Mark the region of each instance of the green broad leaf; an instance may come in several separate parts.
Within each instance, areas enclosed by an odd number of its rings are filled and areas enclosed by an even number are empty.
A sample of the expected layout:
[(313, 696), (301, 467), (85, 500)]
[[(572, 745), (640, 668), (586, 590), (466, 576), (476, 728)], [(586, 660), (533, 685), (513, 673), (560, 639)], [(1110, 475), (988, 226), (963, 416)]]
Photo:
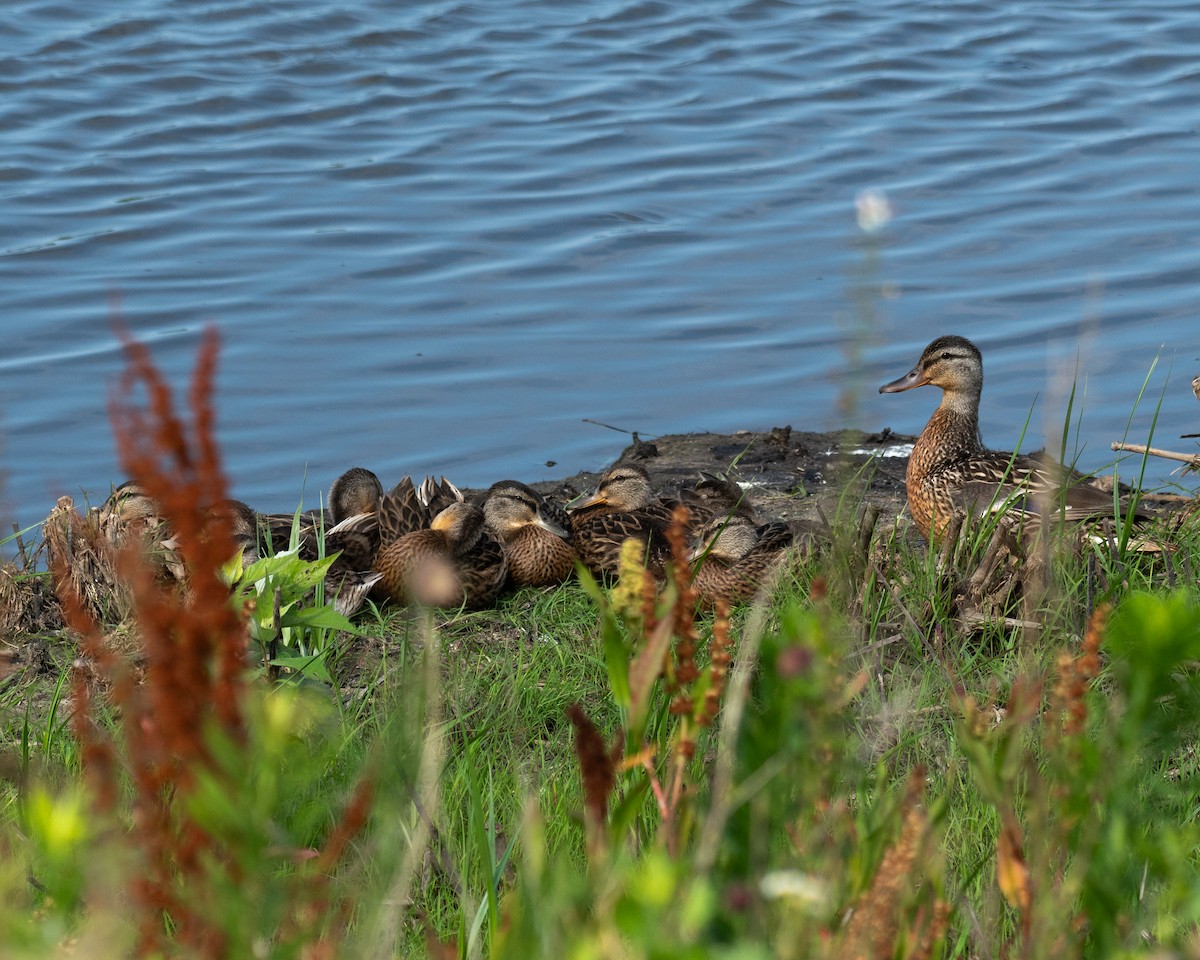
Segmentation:
[(618, 621), (608, 609), (601, 612), (601, 636), (609, 684), (614, 700), (623, 713), (628, 714), (632, 704), (629, 676), (630, 650)]
[(298, 606), (290, 609), (286, 617), (281, 617), (281, 625), (331, 629), (357, 634), (357, 629), (351, 621), (331, 607), (322, 605), (312, 607)]
[(308, 656), (290, 656), (278, 657), (270, 661), (269, 665), (293, 671), (295, 674), (312, 678), (332, 686), (333, 680), (326, 666), (324, 653), (316, 653)]
[(233, 586), (241, 582), (244, 574), (244, 550), (238, 549), (232, 557), (223, 564), (219, 572), (222, 580), (227, 586)]

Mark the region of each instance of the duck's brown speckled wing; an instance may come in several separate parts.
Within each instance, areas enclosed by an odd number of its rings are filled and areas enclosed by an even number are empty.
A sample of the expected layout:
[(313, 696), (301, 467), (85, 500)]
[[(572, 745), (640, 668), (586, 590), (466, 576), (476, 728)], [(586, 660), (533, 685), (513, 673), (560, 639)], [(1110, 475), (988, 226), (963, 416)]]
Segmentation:
[(418, 501), (426, 508), (431, 518), (453, 503), (465, 501), (464, 495), (453, 483), (443, 476), (436, 480), (430, 476), (426, 476), (418, 487), (416, 493)]
[(427, 528), (434, 514), (421, 499), (411, 477), (405, 475), (380, 501), (378, 511), (378, 530), (381, 543), (388, 543), (408, 534)]
[(546, 517), (552, 521), (569, 534), (572, 529), (572, 525), (571, 516), (564, 507), (543, 497), (540, 509), (544, 511)]
[(500, 542), (490, 534), (484, 533), (467, 553), (454, 555), (454, 566), (463, 594), (463, 602), (468, 609), (477, 609), (491, 605), (495, 601), (506, 581), (508, 569), (506, 554)]
[(952, 483), (940, 491), (939, 504), (948, 509), (977, 517), (989, 512), (1004, 512), (1011, 517), (1022, 513), (1032, 519), (1046, 509), (1051, 515), (1073, 520), (1113, 514), (1113, 494), (1090, 484), (1080, 475), (1048, 460), (988, 450), (963, 462)]
[(666, 523), (658, 511), (638, 511), (634, 513), (596, 514), (573, 518), (572, 539), (580, 559), (594, 576), (614, 575), (618, 570), (621, 545), (628, 539), (637, 539), (645, 545), (647, 565), (653, 572), (660, 572), (669, 555), (669, 548), (665, 536)]
[(756, 527), (758, 542), (754, 550), (769, 553), (777, 553), (787, 549), (794, 544), (796, 533), (792, 526), (782, 521), (773, 521)]

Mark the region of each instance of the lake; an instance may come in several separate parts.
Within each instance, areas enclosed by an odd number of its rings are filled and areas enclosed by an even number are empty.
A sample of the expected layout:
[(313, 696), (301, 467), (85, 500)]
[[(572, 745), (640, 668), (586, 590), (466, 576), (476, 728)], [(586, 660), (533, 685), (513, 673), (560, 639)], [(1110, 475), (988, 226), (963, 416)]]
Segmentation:
[[(183, 390), (206, 324), (222, 336), (217, 416), (233, 494), (267, 511), (313, 504), (332, 478), (354, 463), (374, 468), (388, 484), (404, 473), (444, 473), (462, 485), (562, 477), (612, 461), (629, 438), (601, 424), (651, 435), (688, 431), (849, 426), (917, 433), (937, 401), (935, 390), (879, 397), (877, 386), (907, 371), (932, 337), (951, 332), (975, 339), (986, 356), (983, 438), (997, 448), (1052, 446), (1075, 387), (1069, 451), (1088, 470), (1112, 462), (1111, 440), (1146, 441), (1156, 414), (1154, 445), (1194, 452), (1200, 411), (1189, 385), (1200, 364), (1200, 10), (1193, 3), (855, 2), (301, 2), (127, 0), (106, 12), (53, 0), (12, 0), (0, 25), (0, 210), (0, 458), (0, 520), (34, 524), (62, 493), (99, 500), (121, 478), (105, 412), (124, 362), (113, 322), (119, 317)], [(1148, 479), (1170, 483), (1170, 464), (1155, 461)]]

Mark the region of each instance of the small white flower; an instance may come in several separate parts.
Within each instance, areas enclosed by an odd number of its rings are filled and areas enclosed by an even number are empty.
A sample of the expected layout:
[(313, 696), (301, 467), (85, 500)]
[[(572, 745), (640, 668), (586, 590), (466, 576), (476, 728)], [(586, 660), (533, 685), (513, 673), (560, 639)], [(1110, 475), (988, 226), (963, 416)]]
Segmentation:
[(771, 871), (763, 876), (760, 885), (763, 895), (768, 899), (788, 898), (816, 907), (825, 907), (830, 900), (831, 895), (828, 883), (820, 878), (795, 870)]

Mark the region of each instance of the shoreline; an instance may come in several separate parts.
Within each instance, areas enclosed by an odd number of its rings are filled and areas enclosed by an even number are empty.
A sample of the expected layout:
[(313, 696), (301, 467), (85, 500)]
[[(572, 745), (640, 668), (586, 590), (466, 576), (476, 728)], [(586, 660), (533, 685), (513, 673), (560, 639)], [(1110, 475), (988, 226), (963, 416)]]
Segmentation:
[[(702, 472), (731, 474), (745, 487), (752, 503), (769, 519), (802, 520), (833, 519), (840, 499), (852, 490), (855, 505), (864, 501), (878, 507), (883, 515), (898, 516), (906, 507), (904, 476), (914, 437), (893, 432), (889, 427), (875, 433), (851, 429), (822, 432), (799, 431), (785, 425), (766, 432), (740, 431), (732, 434), (698, 433), (664, 435), (648, 441), (635, 438), (611, 462), (630, 460), (646, 468), (657, 491), (663, 494), (694, 483)], [(595, 488), (600, 472), (581, 471), (562, 480), (529, 484), (543, 494), (566, 501)]]

